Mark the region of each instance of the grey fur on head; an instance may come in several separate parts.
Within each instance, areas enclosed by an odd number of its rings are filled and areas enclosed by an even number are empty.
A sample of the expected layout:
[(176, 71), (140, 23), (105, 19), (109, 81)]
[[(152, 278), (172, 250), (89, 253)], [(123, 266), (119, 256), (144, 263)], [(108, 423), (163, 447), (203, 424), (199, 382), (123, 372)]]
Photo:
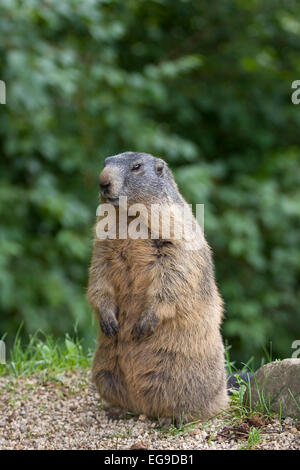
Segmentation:
[(100, 177), (100, 184), (103, 198), (111, 202), (121, 196), (126, 196), (129, 203), (139, 203), (148, 204), (166, 200), (178, 203), (183, 203), (179, 197), (176, 184), (166, 162), (163, 159), (154, 157), (150, 154), (137, 152), (125, 152), (120, 154), (114, 155), (106, 158), (104, 162), (104, 168)]

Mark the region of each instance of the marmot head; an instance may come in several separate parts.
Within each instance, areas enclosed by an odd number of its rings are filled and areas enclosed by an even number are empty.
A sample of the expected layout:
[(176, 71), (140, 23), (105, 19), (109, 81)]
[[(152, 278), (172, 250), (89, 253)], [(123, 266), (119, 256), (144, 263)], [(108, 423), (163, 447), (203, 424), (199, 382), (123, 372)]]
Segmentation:
[(146, 204), (157, 203), (164, 201), (178, 202), (179, 196), (176, 184), (169, 169), (164, 161), (149, 154), (132, 152), (127, 152), (105, 158), (104, 167), (99, 177), (99, 182), (102, 200), (118, 207), (118, 201), (120, 196), (126, 196), (129, 204), (140, 203)]

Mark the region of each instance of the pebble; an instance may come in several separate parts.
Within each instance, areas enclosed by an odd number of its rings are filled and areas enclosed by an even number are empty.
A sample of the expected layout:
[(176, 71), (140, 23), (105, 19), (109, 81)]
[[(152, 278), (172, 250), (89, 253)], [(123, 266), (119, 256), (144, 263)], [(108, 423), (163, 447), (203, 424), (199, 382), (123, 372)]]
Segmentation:
[[(231, 450), (238, 449), (247, 442), (247, 432), (250, 423), (243, 428), (245, 434), (239, 433), (236, 438), (231, 437), (227, 429), (236, 428), (234, 416), (219, 417), (206, 423), (197, 424), (192, 430), (190, 426), (183, 432), (172, 429), (168, 432), (158, 429), (158, 423), (149, 419), (144, 415), (127, 419), (109, 419), (106, 411), (102, 409), (99, 398), (91, 382), (90, 372), (85, 370), (76, 370), (61, 374), (58, 380), (41, 381), (38, 376), (22, 377), (15, 379), (8, 377), (2, 377), (0, 383), (0, 429), (0, 450), (11, 449), (88, 449), (108, 450), (149, 449), (153, 450), (226, 449)], [(300, 449), (299, 431), (297, 429), (298, 423), (290, 417), (280, 422), (278, 417), (267, 424), (262, 423), (261, 431), (262, 439), (256, 448), (261, 449)], [(29, 398), (24, 400), (25, 394)]]

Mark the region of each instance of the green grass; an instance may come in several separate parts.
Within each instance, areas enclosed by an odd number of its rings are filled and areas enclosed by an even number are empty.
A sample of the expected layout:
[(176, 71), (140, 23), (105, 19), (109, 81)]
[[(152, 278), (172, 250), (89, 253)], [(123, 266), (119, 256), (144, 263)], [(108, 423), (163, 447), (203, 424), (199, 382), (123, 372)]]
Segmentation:
[(158, 418), (158, 427), (153, 429), (155, 430), (155, 431), (168, 436), (178, 436), (189, 432), (195, 428), (199, 423), (200, 422), (199, 420), (193, 421), (186, 423), (180, 422), (175, 424), (175, 422), (168, 426), (167, 427), (161, 426), (160, 421)]
[(248, 450), (253, 449), (259, 445), (262, 442), (261, 429), (253, 427), (252, 426), (250, 430), (248, 436), (247, 443), (241, 446), (240, 449), (241, 450)]
[(90, 350), (85, 351), (80, 341), (72, 338), (67, 334), (64, 340), (59, 341), (48, 335), (38, 332), (30, 337), (28, 343), (24, 346), (18, 333), (12, 347), (8, 353), (5, 364), (0, 364), (0, 376), (6, 375), (17, 376), (34, 374), (42, 371), (47, 374), (47, 372), (55, 373), (78, 368), (86, 368), (90, 366), (92, 354)]
[[(229, 419), (236, 419), (240, 420), (249, 417), (257, 415), (261, 416), (263, 418), (271, 418), (275, 416), (271, 409), (270, 399), (265, 396), (264, 389), (259, 388), (255, 375), (255, 370), (250, 366), (254, 363), (254, 358), (250, 358), (247, 362), (242, 364), (242, 367), (237, 369), (235, 363), (230, 360), (230, 352), (231, 346), (227, 344), (225, 350), (226, 367), (228, 374), (233, 374), (238, 372), (238, 370), (242, 372), (248, 372), (252, 374), (256, 390), (258, 395), (258, 399), (253, 407), (252, 405), (250, 384), (236, 376), (238, 382), (240, 386), (238, 390), (233, 390), (230, 400), (230, 409), (225, 411)], [(261, 366), (272, 361), (272, 345), (270, 342), (270, 351), (264, 350), (264, 356), (261, 360)], [(247, 396), (247, 400), (245, 400), (245, 396)]]

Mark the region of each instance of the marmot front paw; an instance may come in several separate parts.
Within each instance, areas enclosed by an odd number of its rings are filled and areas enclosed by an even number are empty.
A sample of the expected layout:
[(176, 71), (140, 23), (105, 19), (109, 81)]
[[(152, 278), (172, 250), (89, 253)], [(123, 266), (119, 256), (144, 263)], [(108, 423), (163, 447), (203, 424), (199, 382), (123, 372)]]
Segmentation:
[(115, 336), (118, 332), (118, 321), (113, 318), (109, 318), (111, 319), (101, 320), (100, 322), (100, 326), (102, 331), (107, 337), (111, 337)]
[(158, 319), (154, 312), (148, 312), (143, 314), (133, 328), (131, 334), (134, 339), (138, 339), (142, 336), (149, 336), (153, 333), (158, 321)]

